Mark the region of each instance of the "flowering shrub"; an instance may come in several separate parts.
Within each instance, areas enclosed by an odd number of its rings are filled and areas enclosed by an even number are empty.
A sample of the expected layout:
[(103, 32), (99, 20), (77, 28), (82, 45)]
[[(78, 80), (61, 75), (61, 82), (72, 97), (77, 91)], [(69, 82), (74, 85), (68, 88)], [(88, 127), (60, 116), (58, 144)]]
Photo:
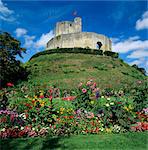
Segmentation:
[(74, 100), (74, 104), (78, 109), (85, 108), (87, 110), (91, 110), (93, 107), (94, 102), (100, 97), (99, 88), (97, 88), (96, 83), (91, 80), (89, 81), (84, 85), (81, 83), (79, 84), (77, 94), (78, 92), (78, 94), (75, 101)]
[(24, 124), (24, 120), (18, 115), (18, 113), (12, 111), (6, 110), (0, 110), (0, 128), (8, 127), (19, 126), (23, 125)]
[(144, 103), (144, 96), (140, 98), (141, 102), (138, 104), (138, 99), (137, 95), (127, 96), (123, 90), (115, 91), (113, 89), (109, 88), (102, 90), (98, 88), (96, 83), (91, 80), (89, 80), (86, 84), (80, 83), (77, 90), (71, 92), (72, 96), (65, 91), (61, 92), (58, 88), (53, 87), (45, 88), (45, 90), (35, 90), (35, 95), (26, 95), (28, 89), (24, 85), (20, 90), (25, 93), (21, 99), (10, 101), (12, 95), (17, 95), (15, 90), (10, 90), (13, 87), (10, 87), (9, 91), (1, 91), (1, 99), (0, 122), (0, 138), (9, 138), (28, 137), (32, 137), (49, 135), (54, 136), (77, 134), (98, 134), (101, 132), (113, 133), (117, 133), (131, 131), (143, 131), (148, 130), (148, 125), (147, 121), (148, 115), (148, 109)]
[(144, 131), (148, 130), (148, 123), (146, 122), (137, 122), (137, 123), (131, 126), (131, 131)]

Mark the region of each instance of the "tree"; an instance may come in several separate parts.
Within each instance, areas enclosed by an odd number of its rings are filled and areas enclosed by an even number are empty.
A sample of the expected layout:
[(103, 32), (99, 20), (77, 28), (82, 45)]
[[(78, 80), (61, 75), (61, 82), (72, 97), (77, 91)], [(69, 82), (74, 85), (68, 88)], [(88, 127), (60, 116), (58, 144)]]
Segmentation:
[(18, 55), (23, 58), (22, 55), (23, 51), (25, 54), (26, 50), (26, 49), (21, 47), (21, 42), (12, 37), (9, 33), (5, 32), (0, 32), (0, 77), (1, 87), (5, 86), (7, 82), (12, 82), (14, 83), (21, 79), (26, 79), (28, 74), (28, 73), (24, 67), (22, 66), (20, 61), (18, 60), (16, 60), (16, 56)]
[(146, 76), (146, 70), (143, 68), (138, 67), (135, 63), (134, 65), (131, 66), (135, 68), (136, 68), (136, 69)]

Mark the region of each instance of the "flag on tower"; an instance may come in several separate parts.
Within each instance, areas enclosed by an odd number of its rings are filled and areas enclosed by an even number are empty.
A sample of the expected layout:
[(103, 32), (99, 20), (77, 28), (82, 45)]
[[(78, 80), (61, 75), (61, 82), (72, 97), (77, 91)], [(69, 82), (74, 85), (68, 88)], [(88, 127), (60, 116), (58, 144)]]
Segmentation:
[(76, 16), (77, 15), (77, 11), (76, 10), (73, 12), (73, 16)]

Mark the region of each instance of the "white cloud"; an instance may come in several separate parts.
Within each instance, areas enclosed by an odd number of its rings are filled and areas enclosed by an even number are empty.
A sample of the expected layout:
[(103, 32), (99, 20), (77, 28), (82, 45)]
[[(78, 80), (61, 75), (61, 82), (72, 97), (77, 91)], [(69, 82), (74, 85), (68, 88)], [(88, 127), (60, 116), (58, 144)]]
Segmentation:
[[(148, 69), (147, 67), (148, 63), (147, 59), (148, 61), (148, 40), (141, 40), (139, 36), (132, 36), (134, 37), (129, 37), (129, 38), (124, 40), (120, 40), (120, 38), (117, 38), (117, 40), (113, 40), (113, 51), (122, 54), (122, 53), (127, 55), (126, 58), (127, 63), (129, 63), (131, 65), (135, 64), (139, 66), (140, 67), (144, 67), (147, 71), (148, 73)], [(128, 53), (129, 53), (128, 56), (127, 53)]]
[(34, 48), (35, 47), (35, 43), (34, 39), (35, 41), (35, 36), (24, 35), (24, 41), (25, 39), (24, 47), (27, 48)]
[(139, 59), (137, 60), (135, 60), (129, 63), (131, 65), (135, 65), (133, 64), (139, 65), (143, 62)]
[(127, 39), (122, 41), (114, 42), (113, 41), (113, 45), (112, 47), (114, 52), (125, 53), (130, 52), (128, 51), (141, 50), (148, 50), (148, 40), (140, 40), (138, 36), (133, 36), (135, 37), (130, 37)]
[(7, 22), (11, 22), (15, 21), (15, 18), (13, 16), (14, 11), (9, 9), (10, 8), (6, 7), (4, 3), (0, 0), (0, 20), (7, 21)]
[(17, 37), (19, 37), (23, 36), (27, 34), (27, 30), (23, 28), (17, 28), (15, 31)]
[(109, 39), (114, 43), (118, 42), (119, 41), (121, 40), (119, 38), (115, 38), (113, 37)]
[(148, 57), (148, 51), (141, 50), (137, 50), (131, 53), (131, 54), (126, 57), (129, 58), (135, 58), (133, 59), (137, 58)]
[(8, 9), (2, 2), (1, 0), (0, 1), (0, 13), (4, 14), (5, 15), (11, 15), (13, 12), (13, 10)]
[(50, 39), (54, 37), (54, 35), (53, 30), (49, 31), (48, 33), (44, 33), (37, 39), (36, 40), (36, 36), (32, 35), (28, 35), (27, 33), (28, 31), (26, 29), (22, 28), (18, 28), (14, 31), (15, 33), (18, 38), (20, 37), (24, 38), (24, 42), (23, 47), (27, 48), (29, 50), (34, 50), (32, 51), (37, 52), (45, 48), (47, 43)]
[(40, 40), (37, 40), (35, 45), (38, 47), (45, 47), (47, 42), (52, 38), (54, 37), (54, 34), (52, 29), (51, 31), (45, 34), (42, 34), (40, 38), (38, 39)]
[(136, 24), (136, 28), (137, 30), (148, 29), (148, 11), (146, 11), (139, 20), (137, 20)]

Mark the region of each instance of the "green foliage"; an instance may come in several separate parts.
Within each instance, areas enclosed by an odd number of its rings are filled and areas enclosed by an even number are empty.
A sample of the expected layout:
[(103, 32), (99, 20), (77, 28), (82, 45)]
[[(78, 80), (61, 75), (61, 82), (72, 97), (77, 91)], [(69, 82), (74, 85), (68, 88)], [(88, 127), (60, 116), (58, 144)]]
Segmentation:
[(138, 67), (135, 63), (134, 65), (131, 66), (135, 68), (136, 68), (136, 69), (146, 76), (146, 70), (143, 68)]
[(118, 58), (119, 56), (119, 54), (111, 51), (104, 51), (104, 53), (103, 54), (107, 56), (110, 56), (114, 58)]
[(131, 91), (131, 93), (133, 96), (135, 108), (135, 111), (142, 111), (142, 109), (148, 106), (148, 95), (147, 90), (148, 92), (148, 87), (147, 82), (143, 82), (139, 80), (137, 86), (134, 87)]
[[(41, 55), (51, 54), (56, 53), (75, 53), (75, 54), (79, 53), (86, 54), (99, 55), (103, 55), (103, 51), (101, 50), (94, 49), (84, 48), (60, 48), (56, 49), (46, 50), (42, 52), (40, 52), (32, 56), (30, 60), (37, 57)], [(109, 52), (113, 55), (107, 55), (115, 58), (118, 58), (118, 54), (114, 52)]]
[(21, 53), (26, 51), (25, 49), (21, 47), (21, 43), (10, 35), (9, 33), (5, 32), (1, 32), (0, 35), (0, 49), (1, 47), (0, 56), (0, 65), (1, 75), (0, 73), (1, 86), (6, 86), (4, 85), (8, 82), (15, 82), (19, 80), (20, 79), (25, 79), (27, 77), (28, 73), (26, 72), (26, 68), (22, 67), (20, 61), (16, 60), (16, 56), (19, 55), (21, 57), (22, 57)]

